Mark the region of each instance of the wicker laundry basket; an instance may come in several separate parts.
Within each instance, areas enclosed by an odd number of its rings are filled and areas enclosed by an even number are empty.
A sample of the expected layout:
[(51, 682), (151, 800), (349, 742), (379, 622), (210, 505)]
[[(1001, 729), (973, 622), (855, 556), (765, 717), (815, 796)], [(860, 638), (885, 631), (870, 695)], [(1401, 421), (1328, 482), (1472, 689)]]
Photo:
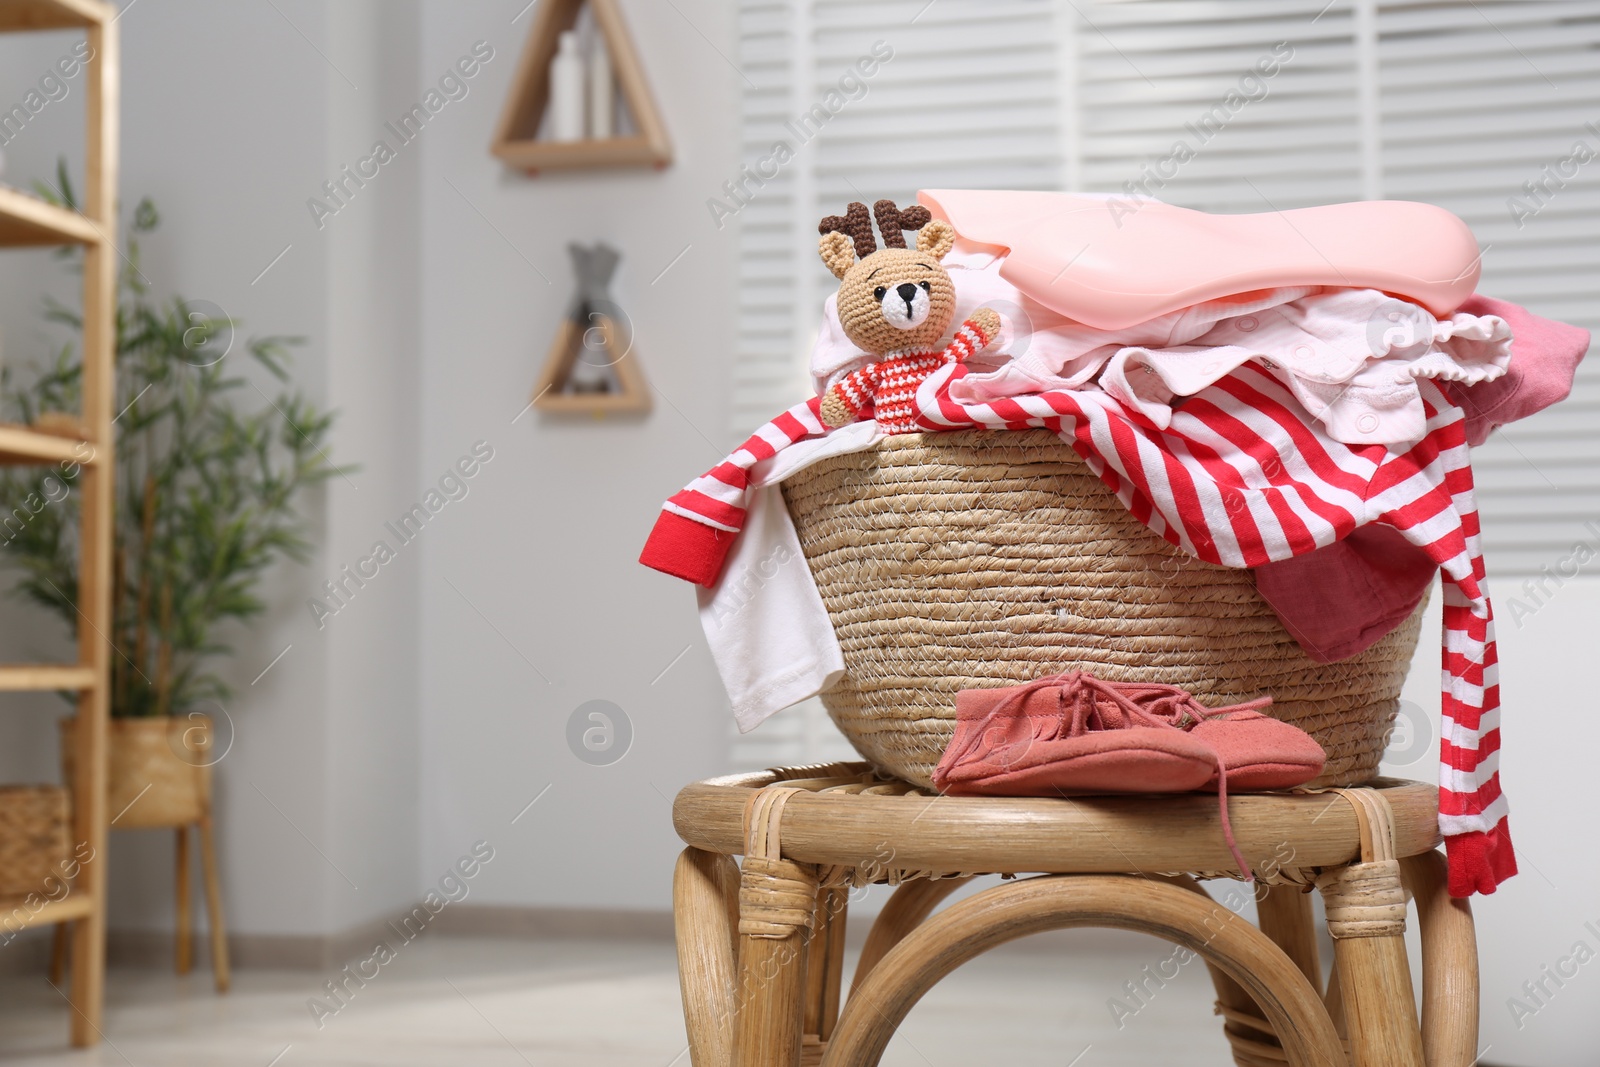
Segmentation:
[(884, 772), (925, 787), (954, 730), (954, 696), (959, 689), (1008, 685), (1075, 668), (1115, 681), (1140, 680), (1180, 685), (1213, 707), (1270, 693), (1272, 714), (1307, 731), (1325, 747), (1329, 759), (1319, 784), (1357, 784), (1375, 775), (1417, 640), (1421, 612), (1358, 656), (1323, 665), (1306, 656), (1257, 592), (1251, 571), (1203, 564), (1169, 545), (1132, 516), (1071, 449), (1048, 431), (977, 431), (888, 437), (871, 451), (824, 460), (785, 481), (783, 488), (803, 549), (842, 646), (847, 674), (822, 700), (834, 721), (861, 754)]

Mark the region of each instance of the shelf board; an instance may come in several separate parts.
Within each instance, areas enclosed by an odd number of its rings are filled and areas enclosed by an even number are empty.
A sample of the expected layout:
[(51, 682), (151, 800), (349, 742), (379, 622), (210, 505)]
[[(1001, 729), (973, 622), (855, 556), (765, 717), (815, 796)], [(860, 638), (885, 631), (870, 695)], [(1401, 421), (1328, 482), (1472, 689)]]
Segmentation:
[(17, 424), (0, 424), (0, 465), (45, 464), (60, 462), (85, 462), (80, 451), (86, 442), (55, 434), (45, 433)]
[(69, 244), (93, 244), (100, 240), (99, 231), (90, 220), (79, 214), (51, 204), (39, 198), (11, 188), (0, 187), (0, 246), (17, 247)]
[(616, 393), (612, 394), (551, 394), (535, 402), (534, 406), (542, 410), (553, 413), (602, 415), (613, 414), (647, 414), (652, 408), (648, 394), (640, 396)]
[(0, 692), (79, 690), (93, 688), (99, 681), (97, 673), (93, 668), (66, 664), (0, 664)]
[(507, 141), (495, 144), (492, 148), (494, 154), (510, 165), (529, 171), (555, 170), (618, 166), (665, 166), (666, 161), (659, 148), (643, 135), (601, 139), (588, 139), (566, 142), (543, 140)]
[(113, 20), (116, 16), (116, 9), (98, 0), (0, 0), (0, 31), (43, 30), (82, 27)]
[(46, 901), (36, 910), (29, 907), (25, 898), (0, 898), (0, 928), (12, 931), (38, 926), (45, 926), (64, 921), (84, 918), (92, 912), (93, 901), (91, 897), (75, 890), (59, 901)]

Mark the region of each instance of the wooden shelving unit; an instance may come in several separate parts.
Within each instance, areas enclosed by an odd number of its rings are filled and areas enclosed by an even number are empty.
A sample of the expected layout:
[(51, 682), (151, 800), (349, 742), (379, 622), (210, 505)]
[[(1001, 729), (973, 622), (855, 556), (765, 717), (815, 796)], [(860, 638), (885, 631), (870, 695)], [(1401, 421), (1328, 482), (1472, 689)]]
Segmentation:
[(92, 51), (85, 72), (87, 149), (82, 215), (63, 210), (14, 189), (0, 188), (0, 248), (70, 244), (83, 245), (83, 441), (17, 426), (0, 426), (0, 464), (80, 463), (79, 503), (81, 508), (77, 656), (75, 665), (0, 665), (0, 691), (77, 690), (79, 720), (72, 805), (73, 847), (93, 849), (67, 896), (34, 909), (25, 900), (0, 901), (0, 915), (14, 929), (22, 916), (29, 927), (71, 921), (71, 1041), (85, 1047), (101, 1040), (106, 926), (107, 806), (106, 796), (109, 695), (111, 562), (112, 558), (114, 357), (117, 253), (110, 239), (116, 224), (119, 128), (118, 117), (119, 50), (115, 8), (98, 0), (0, 0), (0, 32), (82, 28)]
[[(94, 903), (86, 898), (78, 898), (69, 896), (58, 901), (46, 902), (38, 911), (33, 913), (29, 923), (30, 926), (45, 926), (67, 921), (82, 920), (89, 917), (95, 908)], [(74, 1043), (83, 1044), (91, 1044), (99, 1038), (96, 1032), (96, 1038), (89, 1041)]]
[(5, 0), (0, 5), (0, 31), (6, 31), (87, 28), (107, 24), (116, 17), (114, 10), (108, 15), (108, 5), (95, 0)]
[(0, 665), (0, 691), (16, 692), (23, 691), (67, 691), (92, 689), (98, 682), (97, 676), (91, 667), (63, 664), (17, 664), (13, 665)]
[[(78, 463), (86, 465), (96, 465), (96, 458), (92, 443), (42, 432), (25, 426), (0, 424), (0, 465)], [(16, 247), (1, 240), (0, 247)]]
[(89, 219), (14, 189), (0, 187), (0, 244), (9, 247), (55, 245), (68, 243), (89, 244), (98, 240), (98, 231)]

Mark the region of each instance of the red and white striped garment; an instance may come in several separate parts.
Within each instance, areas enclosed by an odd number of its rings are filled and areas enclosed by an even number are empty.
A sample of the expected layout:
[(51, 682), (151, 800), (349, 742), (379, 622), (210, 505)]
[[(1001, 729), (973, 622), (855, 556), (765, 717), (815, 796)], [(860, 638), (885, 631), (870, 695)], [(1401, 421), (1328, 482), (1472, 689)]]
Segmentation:
[[(1390, 524), (1437, 562), (1444, 577), (1440, 822), (1449, 855), (1451, 893), (1491, 892), (1517, 871), (1498, 777), (1499, 687), (1491, 608), (1485, 591), (1477, 515), (1463, 413), (1434, 382), (1419, 381), (1427, 414), (1427, 435), (1402, 450), (1342, 444), (1329, 438), (1286, 389), (1264, 370), (1250, 363), (1176, 407), (1169, 428), (1159, 429), (1099, 390), (1055, 391), (966, 406), (949, 398), (948, 385), (968, 372), (961, 363), (936, 370), (918, 389), (918, 421), (925, 430), (1046, 428), (1059, 435), (1139, 520), (1176, 547), (1211, 563), (1248, 568), (1303, 554), (1339, 540), (1369, 522)], [(815, 399), (794, 407), (760, 429), (728, 459), (669, 500), (644, 548), (641, 563), (711, 587), (743, 522), (748, 472), (755, 464), (797, 441), (824, 433)]]
[(917, 432), (924, 429), (918, 420), (916, 397), (918, 389), (928, 376), (949, 362), (960, 362), (986, 347), (991, 340), (973, 321), (965, 321), (956, 332), (953, 341), (943, 350), (897, 350), (886, 353), (836, 382), (830, 391), (841, 399), (856, 419), (875, 418), (881, 430), (891, 434)]

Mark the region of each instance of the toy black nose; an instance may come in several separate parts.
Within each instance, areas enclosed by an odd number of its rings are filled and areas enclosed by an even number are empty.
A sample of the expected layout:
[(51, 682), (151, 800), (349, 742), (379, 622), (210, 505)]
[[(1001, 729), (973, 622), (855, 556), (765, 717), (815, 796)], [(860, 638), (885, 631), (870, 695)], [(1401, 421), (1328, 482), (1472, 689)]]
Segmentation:
[(917, 293), (917, 286), (912, 283), (902, 283), (896, 287), (896, 292), (908, 305), (913, 302)]

